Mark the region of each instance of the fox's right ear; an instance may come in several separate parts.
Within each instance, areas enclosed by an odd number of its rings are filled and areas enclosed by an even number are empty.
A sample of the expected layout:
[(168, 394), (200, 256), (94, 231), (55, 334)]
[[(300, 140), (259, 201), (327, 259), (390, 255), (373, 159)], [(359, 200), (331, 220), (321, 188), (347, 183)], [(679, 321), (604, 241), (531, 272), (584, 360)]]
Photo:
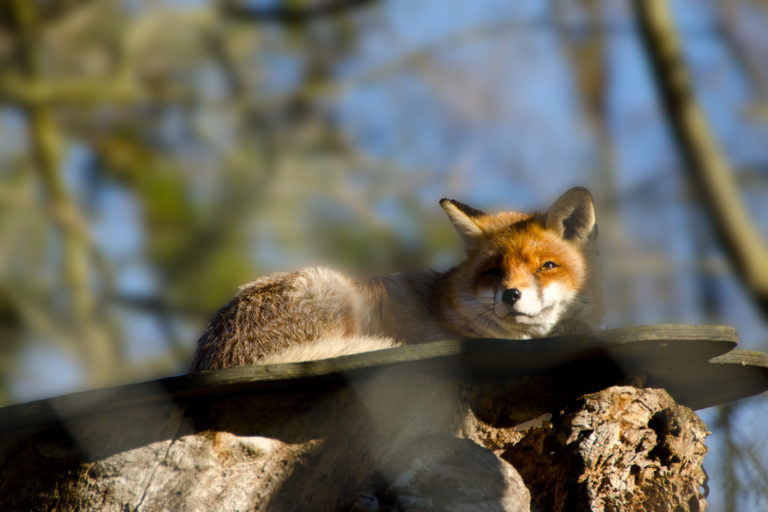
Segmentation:
[(454, 227), (461, 237), (467, 250), (476, 247), (478, 240), (483, 236), (483, 231), (478, 224), (478, 220), (487, 215), (483, 212), (453, 199), (444, 198), (440, 200), (440, 205), (445, 211)]
[(546, 214), (546, 227), (557, 232), (564, 238), (586, 243), (592, 235), (596, 222), (592, 196), (585, 187), (574, 187), (564, 193), (553, 205)]

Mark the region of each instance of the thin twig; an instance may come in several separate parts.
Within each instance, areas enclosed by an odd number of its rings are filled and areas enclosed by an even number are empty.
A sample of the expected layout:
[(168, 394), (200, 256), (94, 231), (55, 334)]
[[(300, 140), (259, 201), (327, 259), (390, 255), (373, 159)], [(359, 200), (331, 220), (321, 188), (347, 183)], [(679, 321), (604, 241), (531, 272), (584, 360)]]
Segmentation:
[(304, 24), (318, 19), (340, 15), (375, 4), (379, 0), (340, 0), (324, 2), (311, 2), (301, 7), (290, 6), (285, 3), (267, 7), (258, 7), (233, 0), (223, 0), (218, 3), (222, 13), (226, 16), (250, 22), (269, 22), (290, 25)]

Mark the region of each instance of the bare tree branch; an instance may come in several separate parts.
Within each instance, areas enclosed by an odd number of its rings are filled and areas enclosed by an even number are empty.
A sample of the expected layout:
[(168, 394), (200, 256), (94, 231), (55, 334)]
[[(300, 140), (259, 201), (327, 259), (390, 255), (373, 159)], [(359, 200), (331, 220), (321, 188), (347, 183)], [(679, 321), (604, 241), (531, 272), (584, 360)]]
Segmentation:
[(768, 73), (764, 67), (762, 60), (765, 56), (758, 56), (739, 32), (737, 22), (738, 6), (736, 0), (726, 0), (719, 3), (719, 18), (718, 27), (723, 41), (729, 50), (734, 61), (744, 72), (754, 90), (755, 99), (758, 103), (768, 101)]
[(751, 219), (740, 197), (733, 172), (710, 130), (701, 108), (696, 101), (689, 75), (684, 63), (680, 45), (667, 2), (663, 0), (634, 0), (633, 4), (641, 39), (645, 47), (659, 96), (690, 177), (699, 189), (708, 214), (724, 247), (738, 274), (764, 313), (768, 313), (768, 248)]
[(330, 17), (348, 12), (374, 4), (378, 0), (341, 0), (310, 3), (301, 7), (292, 6), (287, 2), (283, 3), (288, 5), (278, 5), (271, 7), (258, 7), (246, 5), (241, 1), (233, 0), (221, 0), (220, 7), (224, 15), (253, 22), (270, 22), (291, 25), (303, 24), (319, 18)]
[[(60, 174), (61, 146), (61, 136), (52, 112), (47, 106), (36, 104), (24, 104), (24, 108), (32, 153), (42, 186), (49, 198), (50, 210), (61, 226), (62, 250), (63, 254), (62, 273), (71, 292), (72, 319), (82, 343), (82, 349), (89, 361), (92, 382), (105, 383), (116, 367), (117, 350), (97, 314), (98, 303), (95, 299), (90, 283), (88, 246), (82, 234), (84, 224)], [(11, 4), (12, 18), (19, 42), (19, 70), (32, 85), (40, 82), (40, 62), (39, 49), (40, 15), (35, 4), (21, 0), (17, 0)]]

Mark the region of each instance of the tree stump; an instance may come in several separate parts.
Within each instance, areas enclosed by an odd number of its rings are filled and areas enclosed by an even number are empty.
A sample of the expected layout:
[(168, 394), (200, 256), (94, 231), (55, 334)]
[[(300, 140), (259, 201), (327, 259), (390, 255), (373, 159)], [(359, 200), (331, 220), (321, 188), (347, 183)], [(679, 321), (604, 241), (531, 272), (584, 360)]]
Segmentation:
[[(697, 512), (705, 509), (706, 477), (702, 465), (707, 450), (704, 441), (709, 433), (700, 418), (690, 409), (676, 404), (664, 390), (627, 387), (613, 387), (603, 391), (584, 396), (554, 418), (553, 425), (532, 430), (520, 442), (505, 448), (501, 456), (519, 471), (532, 493), (532, 500), (537, 510), (587, 510), (596, 512), (637, 511), (671, 512), (681, 510)], [(572, 475), (577, 478), (562, 479), (562, 475)]]

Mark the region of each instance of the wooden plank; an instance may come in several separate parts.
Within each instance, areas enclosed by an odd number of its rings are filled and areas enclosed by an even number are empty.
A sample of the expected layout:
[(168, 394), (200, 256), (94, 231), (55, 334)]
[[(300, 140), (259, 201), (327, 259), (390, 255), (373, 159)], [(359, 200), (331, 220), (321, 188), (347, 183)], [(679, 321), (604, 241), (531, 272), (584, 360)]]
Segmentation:
[[(732, 327), (720, 326), (659, 325), (606, 330), (576, 335), (524, 340), (472, 339), (451, 340), (407, 346), (316, 361), (232, 368), (166, 378), (152, 381), (87, 391), (0, 408), (0, 432), (67, 418), (156, 402), (193, 400), (197, 397), (227, 395), (241, 393), (279, 393), (288, 391), (330, 389), (358, 379), (365, 379), (385, 368), (389, 371), (437, 373), (467, 380), (494, 378), (512, 379), (529, 376), (555, 375), (568, 367), (569, 377), (589, 379), (592, 373), (612, 364), (623, 370), (617, 380), (639, 376), (647, 379), (647, 385), (664, 387), (682, 403), (706, 407), (759, 392), (768, 388), (764, 381), (768, 367), (759, 355), (730, 359), (724, 356), (737, 344), (737, 333)], [(712, 381), (715, 376), (726, 377), (731, 384), (724, 386)]]
[(665, 372), (657, 372), (648, 378), (647, 385), (657, 387), (663, 387), (669, 390), (671, 395), (680, 403), (694, 409), (702, 409), (755, 395), (768, 390), (768, 354), (752, 351), (734, 350), (716, 357), (704, 364), (697, 362), (671, 369)]

